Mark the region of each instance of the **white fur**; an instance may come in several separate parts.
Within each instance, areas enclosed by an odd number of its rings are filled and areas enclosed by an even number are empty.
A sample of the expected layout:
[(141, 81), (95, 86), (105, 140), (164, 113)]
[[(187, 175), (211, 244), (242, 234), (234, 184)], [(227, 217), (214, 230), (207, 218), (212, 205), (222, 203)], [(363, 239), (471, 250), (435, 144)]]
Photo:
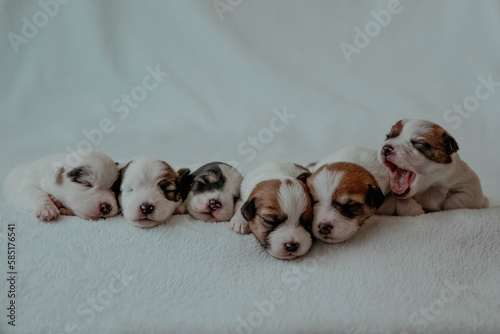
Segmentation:
[[(269, 245), (267, 249), (270, 254), (275, 257), (281, 259), (292, 259), (305, 254), (309, 250), (312, 245), (312, 238), (309, 232), (304, 229), (299, 223), (300, 218), (307, 206), (307, 195), (304, 188), (296, 178), (305, 171), (292, 164), (267, 163), (255, 169), (245, 176), (241, 185), (241, 197), (236, 206), (236, 211), (230, 222), (231, 229), (237, 233), (242, 234), (250, 233), (248, 223), (241, 214), (240, 208), (247, 200), (255, 186), (263, 181), (277, 179), (282, 182), (278, 193), (278, 202), (281, 208), (288, 216), (287, 220), (269, 234), (268, 239)], [(289, 242), (298, 243), (299, 247), (296, 252), (290, 253), (284, 248), (284, 244)], [(283, 181), (291, 180), (292, 184), (288, 185)]]
[[(451, 154), (452, 162), (447, 164), (439, 163), (429, 160), (412, 146), (411, 141), (422, 137), (432, 128), (433, 123), (421, 120), (405, 120), (402, 132), (398, 137), (386, 140), (383, 145), (389, 144), (394, 147), (394, 153), (389, 155), (387, 159), (401, 168), (412, 171), (417, 175), (411, 185), (410, 191), (404, 198), (412, 198), (426, 211), (435, 211), (465, 208), (483, 208), (488, 207), (488, 199), (484, 196), (479, 179), (472, 169), (460, 158), (458, 153)], [(385, 163), (385, 158), (380, 151), (378, 157), (381, 164)]]
[[(138, 157), (131, 161), (123, 176), (120, 201), (124, 217), (134, 225), (139, 227), (148, 228), (154, 227), (167, 221), (172, 215), (175, 209), (179, 206), (180, 202), (171, 201), (166, 198), (163, 192), (158, 186), (159, 181), (164, 169), (164, 165), (162, 161), (149, 157)], [(142, 204), (146, 204), (154, 206), (154, 210), (146, 216), (141, 209)]]
[[(7, 176), (4, 187), (5, 199), (16, 206), (30, 210), (42, 221), (50, 221), (58, 218), (60, 214), (70, 215), (74, 214), (86, 219), (97, 219), (114, 216), (119, 212), (114, 193), (110, 190), (117, 177), (118, 169), (114, 162), (105, 154), (92, 150), (87, 156), (81, 156), (82, 160), (78, 166), (69, 165), (66, 154), (59, 154), (43, 158), (31, 163), (22, 165), (16, 168)], [(86, 178), (91, 183), (91, 187), (72, 182), (67, 175), (72, 169), (81, 166), (88, 166), (90, 173)], [(108, 203), (112, 208), (106, 215), (101, 212), (100, 205)]]
[[(187, 209), (190, 215), (197, 219), (204, 221), (215, 221), (219, 222), (224, 221), (229, 221), (234, 213), (235, 206), (234, 197), (239, 197), (242, 178), (241, 174), (235, 169), (229, 166), (222, 164), (218, 164), (226, 181), (222, 189), (194, 194), (193, 192), (189, 192), (188, 196), (183, 204)], [(221, 208), (216, 210), (210, 210), (208, 207), (210, 200), (215, 200), (221, 203)]]

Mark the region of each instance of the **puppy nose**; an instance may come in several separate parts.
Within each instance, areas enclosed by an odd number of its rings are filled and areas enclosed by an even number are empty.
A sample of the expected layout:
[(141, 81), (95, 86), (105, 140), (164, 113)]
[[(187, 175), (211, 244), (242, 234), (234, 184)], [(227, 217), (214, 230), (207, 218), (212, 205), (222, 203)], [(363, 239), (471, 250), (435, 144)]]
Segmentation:
[(148, 203), (143, 203), (140, 208), (143, 214), (146, 215), (146, 216), (154, 211), (154, 206)]
[(100, 212), (104, 215), (106, 215), (110, 213), (112, 209), (112, 206), (110, 204), (106, 203), (101, 203), (100, 206)]
[(390, 145), (385, 145), (384, 147), (383, 145), (382, 151), (385, 157), (386, 157), (393, 153), (393, 147)]
[(330, 234), (333, 228), (334, 227), (330, 224), (322, 223), (320, 224), (319, 225), (319, 230), (320, 234), (326, 235)]
[(293, 242), (287, 242), (284, 246), (287, 251), (292, 253), (297, 251), (297, 250), (299, 247), (299, 243)]
[(213, 210), (221, 208), (221, 203), (217, 200), (212, 199), (210, 200), (209, 201), (209, 207), (212, 211)]

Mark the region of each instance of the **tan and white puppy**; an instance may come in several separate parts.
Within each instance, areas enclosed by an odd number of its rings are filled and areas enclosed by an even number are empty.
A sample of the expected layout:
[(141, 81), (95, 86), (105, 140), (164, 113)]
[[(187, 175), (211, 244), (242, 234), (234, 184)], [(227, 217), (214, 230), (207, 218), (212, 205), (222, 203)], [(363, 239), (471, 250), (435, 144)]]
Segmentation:
[(459, 146), (453, 137), (440, 126), (429, 121), (405, 119), (397, 122), (392, 128), (386, 139), (378, 156), (380, 163), (385, 166), (389, 172), (390, 187), (393, 195), (398, 198), (403, 199), (413, 198), (416, 202), (414, 210), (425, 212), (466, 208), (483, 208), (488, 207), (488, 199), (484, 196), (479, 179), (475, 173), (458, 155)]
[(237, 202), (235, 214), (230, 222), (230, 226), (236, 233), (243, 234), (252, 233), (269, 254), (279, 259), (287, 260), (302, 256), (307, 253), (312, 244), (311, 228), (312, 218), (312, 208), (310, 198), (305, 181), (310, 174), (308, 170), (297, 165), (290, 164), (267, 163), (252, 171), (245, 176), (241, 185), (241, 199)]
[(242, 181), (242, 177), (239, 171), (233, 167), (225, 163), (219, 162), (211, 162), (198, 168), (193, 172), (183, 178), (183, 187), (186, 191), (183, 195), (182, 212), (186, 210), (190, 215), (196, 219), (207, 222), (218, 222), (229, 221), (234, 213), (234, 207), (236, 202), (240, 197), (240, 186)]
[(323, 241), (330, 243), (336, 243), (344, 241), (352, 237), (366, 220), (374, 214), (384, 201), (384, 196), (372, 174), (358, 164), (343, 162), (321, 165), (307, 180), (307, 185), (312, 198), (314, 215), (312, 229), (314, 236)]
[(4, 184), (4, 194), (6, 201), (19, 207), (27, 209), (34, 213), (40, 220), (45, 222), (55, 220), (61, 215), (75, 215), (87, 219), (100, 219), (114, 216), (119, 212), (114, 193), (110, 190), (118, 175), (118, 169), (115, 163), (105, 154), (92, 150), (88, 155), (81, 155), (82, 162), (77, 166), (70, 166), (66, 160), (67, 154), (59, 154), (43, 158), (31, 163), (19, 166), (9, 173)]
[(155, 227), (167, 221), (172, 215), (174, 211), (181, 203), (181, 190), (179, 185), (181, 179), (188, 171), (184, 170), (174, 171), (166, 162), (149, 157), (138, 157), (129, 162), (120, 169), (120, 176), (113, 188), (119, 190), (119, 201), (124, 217), (136, 226), (144, 228), (150, 228)]

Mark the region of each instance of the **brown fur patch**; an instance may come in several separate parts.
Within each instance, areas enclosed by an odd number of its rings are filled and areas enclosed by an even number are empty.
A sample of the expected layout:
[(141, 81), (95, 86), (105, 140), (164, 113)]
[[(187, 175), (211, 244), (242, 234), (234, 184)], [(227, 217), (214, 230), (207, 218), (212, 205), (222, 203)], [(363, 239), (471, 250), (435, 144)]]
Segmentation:
[(398, 137), (401, 133), (403, 129), (404, 125), (404, 121), (402, 120), (401, 120), (392, 126), (391, 131), (387, 135), (387, 139), (394, 138)]
[[(355, 218), (360, 226), (364, 221), (375, 213), (377, 207), (374, 203), (381, 203), (383, 200), (383, 196), (374, 177), (365, 168), (353, 163), (343, 162), (339, 162), (323, 166), (311, 177), (314, 178), (317, 173), (321, 172), (321, 170), (326, 169), (333, 173), (342, 173), (342, 178), (339, 184), (332, 194), (331, 199), (331, 205), (343, 215), (349, 218)], [(314, 186), (313, 181), (308, 184)], [(378, 198), (372, 198), (378, 195)]]
[(181, 200), (182, 193), (178, 190), (178, 181), (179, 175), (170, 165), (163, 161), (161, 161), (163, 165), (163, 169), (162, 173), (159, 177), (159, 181), (158, 184), (164, 193), (166, 198), (173, 201), (177, 202)]
[(449, 135), (443, 128), (436, 124), (434, 124), (431, 131), (427, 133), (424, 137), (425, 138), (424, 142), (416, 141), (413, 142), (414, 147), (422, 153), (427, 158), (438, 163), (447, 164), (452, 162), (451, 154), (452, 154), (458, 150), (458, 146), (454, 138)]

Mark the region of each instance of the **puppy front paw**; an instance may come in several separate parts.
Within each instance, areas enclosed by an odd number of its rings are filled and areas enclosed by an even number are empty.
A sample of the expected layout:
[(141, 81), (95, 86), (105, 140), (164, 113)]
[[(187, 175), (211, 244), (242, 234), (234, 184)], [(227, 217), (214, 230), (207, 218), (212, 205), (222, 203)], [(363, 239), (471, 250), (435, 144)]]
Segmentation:
[(248, 223), (242, 216), (237, 214), (238, 215), (233, 216), (229, 223), (230, 224), (230, 228), (235, 232), (239, 234), (246, 234), (250, 233), (250, 229), (249, 228)]
[(74, 216), (74, 214), (71, 210), (67, 208), (58, 200), (53, 196), (49, 194), (49, 197), (54, 204), (56, 206), (60, 213), (60, 215), (70, 216)]
[(426, 213), (425, 212), (423, 208), (423, 207), (414, 200), (410, 198), (411, 199), (404, 200), (400, 200), (397, 205), (397, 215), (400, 216), (418, 216)]
[(56, 206), (52, 201), (46, 201), (48, 202), (44, 202), (36, 211), (35, 214), (38, 219), (44, 222), (48, 222), (56, 219), (59, 217), (60, 213), (59, 209)]

